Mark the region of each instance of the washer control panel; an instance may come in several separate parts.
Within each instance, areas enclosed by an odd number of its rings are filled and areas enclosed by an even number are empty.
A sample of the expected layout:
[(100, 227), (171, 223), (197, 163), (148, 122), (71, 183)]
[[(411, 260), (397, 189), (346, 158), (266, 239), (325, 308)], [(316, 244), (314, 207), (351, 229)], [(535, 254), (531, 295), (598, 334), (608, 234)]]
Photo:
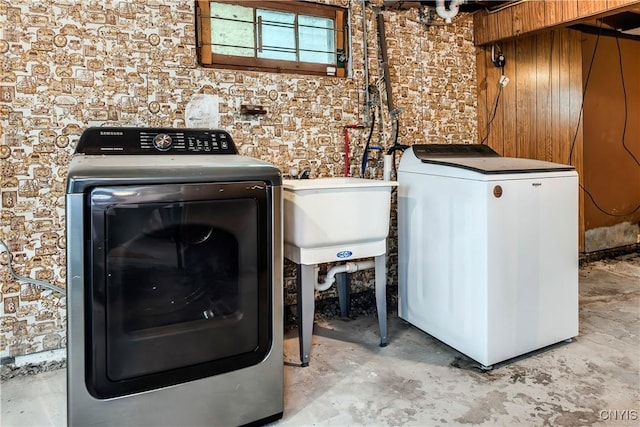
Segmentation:
[(95, 127), (86, 129), (78, 143), (75, 153), (94, 154), (170, 154), (174, 155), (187, 154), (239, 154), (230, 135), (223, 130), (193, 129), (145, 128), (117, 128)]

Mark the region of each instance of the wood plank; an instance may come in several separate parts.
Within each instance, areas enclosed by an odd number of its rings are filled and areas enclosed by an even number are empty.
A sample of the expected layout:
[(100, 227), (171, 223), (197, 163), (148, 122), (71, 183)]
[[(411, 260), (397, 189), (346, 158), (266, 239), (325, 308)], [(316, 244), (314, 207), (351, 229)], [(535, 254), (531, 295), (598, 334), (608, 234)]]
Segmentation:
[(197, 1), (196, 5), (198, 14), (198, 23), (197, 21), (198, 28), (199, 42), (200, 46), (198, 47), (200, 54), (200, 63), (205, 64), (212, 64), (211, 34), (211, 21), (208, 17), (211, 15), (210, 8), (210, 1)]
[[(577, 132), (575, 135), (575, 157), (574, 164), (579, 175), (579, 183), (584, 184), (583, 155), (583, 120), (582, 116), (583, 96), (583, 65), (582, 54), (581, 33), (574, 30), (567, 30), (569, 41), (570, 69), (569, 68), (570, 75), (569, 80), (571, 84), (571, 88), (570, 103), (571, 115), (574, 119), (574, 123), (577, 123)], [(579, 193), (579, 246), (581, 251), (584, 251), (584, 194), (581, 190)]]
[(550, 62), (551, 75), (550, 78), (550, 90), (551, 120), (550, 126), (551, 130), (550, 134), (551, 136), (551, 152), (550, 161), (560, 163), (566, 162), (562, 157), (560, 149), (560, 142), (562, 138), (562, 130), (560, 126), (561, 119), (560, 102), (560, 52), (561, 30), (553, 30), (550, 34), (551, 39), (550, 43), (551, 47)]
[(536, 101), (535, 90), (536, 54), (536, 41), (535, 37), (527, 37), (516, 41), (516, 90), (517, 94), (516, 105), (517, 110), (516, 133), (516, 145), (517, 157), (534, 159), (536, 155), (535, 142), (537, 137), (536, 132), (536, 109), (535, 105)]
[(487, 31), (489, 40), (499, 40), (500, 36), (499, 38), (500, 31), (498, 23), (498, 14), (490, 14), (487, 19), (487, 26), (488, 30)]
[[(582, 157), (582, 120), (580, 112), (582, 101), (582, 53), (580, 41), (580, 33), (576, 31), (563, 29), (561, 33), (560, 52), (560, 114), (561, 120), (560, 124), (562, 136), (561, 154), (562, 162), (574, 165), (579, 176), (579, 183), (583, 184)], [(579, 190), (578, 213), (578, 243), (580, 252), (584, 251), (584, 192)]]
[(524, 35), (546, 28), (560, 25), (567, 26), (576, 23), (584, 22), (586, 17), (595, 18), (613, 14), (623, 10), (640, 10), (640, 0), (531, 0), (521, 2), (493, 13), (485, 11), (479, 11), (474, 14), (474, 24), (478, 29), (474, 29), (476, 45), (488, 44), (501, 40)]
[[(345, 12), (342, 10), (336, 10), (335, 15), (336, 22), (338, 31), (336, 31), (336, 46), (340, 49), (347, 49), (345, 42), (345, 36), (344, 31), (346, 27), (344, 20), (345, 16)], [(336, 70), (336, 77), (344, 77), (346, 73), (346, 68), (338, 67)], [(345, 50), (346, 55), (351, 54)]]
[(569, 21), (578, 17), (578, 0), (565, 0), (561, 3), (563, 3), (563, 22)]
[(551, 93), (551, 83), (552, 69), (551, 71), (552, 39), (550, 33), (541, 33), (536, 38), (536, 86), (535, 90), (536, 102), (536, 129), (537, 139), (535, 140), (536, 156), (537, 159), (551, 161), (553, 151), (552, 146), (553, 145), (551, 127), (552, 122)]
[(513, 36), (513, 17), (512, 10), (509, 8), (495, 14), (497, 23), (498, 31), (498, 39), (503, 39), (508, 38)]
[[(560, 120), (560, 137), (556, 148), (558, 157), (561, 163), (568, 164), (572, 164), (572, 159), (569, 158), (569, 154), (573, 137), (575, 130), (575, 125), (570, 115), (571, 111), (570, 96), (571, 96), (570, 67), (569, 35), (567, 30), (562, 30), (559, 32), (560, 38), (560, 61), (559, 65), (560, 91), (560, 108), (559, 112)], [(582, 93), (582, 87), (579, 92)]]
[(474, 44), (477, 46), (482, 45), (489, 41), (487, 23), (487, 11), (479, 11), (473, 14), (473, 22), (474, 40)]
[(608, 0), (607, 4), (607, 8), (609, 9), (623, 6), (635, 3), (640, 3), (638, 0)]
[(590, 16), (607, 10), (607, 0), (589, 0), (587, 1), (579, 1), (577, 5), (578, 7), (577, 11), (579, 17)]
[(556, 25), (558, 23), (563, 21), (563, 16), (562, 12), (563, 4), (562, 6), (563, 1), (559, 0), (548, 0), (544, 2), (545, 10), (545, 21), (544, 25), (547, 27)]
[(491, 62), (491, 48), (486, 50), (486, 76), (487, 88), (486, 92), (487, 96), (486, 101), (486, 124), (483, 130), (481, 142), (488, 145), (501, 154), (503, 151), (503, 103), (501, 98), (502, 94), (500, 92), (498, 82), (502, 71)]
[(571, 85), (570, 91), (571, 97), (571, 115), (578, 131), (575, 135), (575, 165), (578, 169), (582, 167), (582, 151), (583, 147), (582, 140), (582, 116), (581, 112), (583, 105), (583, 62), (582, 55), (581, 32), (573, 30), (567, 30), (569, 41), (570, 69), (570, 74), (569, 81)]
[(512, 10), (513, 18), (513, 35), (518, 36), (544, 27), (545, 23), (545, 7), (544, 2), (536, 1), (531, 2), (525, 2), (517, 4), (507, 10)]
[(504, 109), (503, 128), (503, 136), (504, 156), (516, 157), (516, 123), (517, 119), (516, 102), (516, 86), (515, 82), (516, 70), (515, 41), (508, 41), (502, 45), (502, 51), (506, 59), (505, 70), (505, 75), (511, 79), (510, 83), (503, 89), (502, 100)]
[(477, 143), (481, 143), (481, 141), (484, 137), (484, 130), (486, 126), (487, 118), (486, 109), (487, 111), (487, 80), (486, 76), (487, 72), (487, 48), (483, 47), (476, 47), (475, 50), (476, 61), (477, 95)]

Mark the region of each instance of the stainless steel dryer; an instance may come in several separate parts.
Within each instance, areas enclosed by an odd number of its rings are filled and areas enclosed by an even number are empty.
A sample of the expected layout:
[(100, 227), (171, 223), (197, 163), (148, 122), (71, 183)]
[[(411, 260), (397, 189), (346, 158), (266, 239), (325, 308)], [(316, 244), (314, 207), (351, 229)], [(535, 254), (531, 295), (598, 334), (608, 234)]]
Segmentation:
[(220, 130), (115, 128), (88, 128), (82, 135), (69, 168), (66, 201), (67, 227), (68, 335), (68, 426), (216, 426), (266, 422), (281, 418), (283, 410), (283, 373), (281, 172), (269, 163), (239, 155), (229, 134)]

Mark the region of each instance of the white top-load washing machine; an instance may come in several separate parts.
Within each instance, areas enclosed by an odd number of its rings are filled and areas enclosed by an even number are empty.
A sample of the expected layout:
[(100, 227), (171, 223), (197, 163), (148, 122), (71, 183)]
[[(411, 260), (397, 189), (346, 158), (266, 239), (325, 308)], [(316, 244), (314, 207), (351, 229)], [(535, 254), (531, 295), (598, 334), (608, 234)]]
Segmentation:
[(398, 171), (399, 316), (410, 323), (487, 367), (506, 360), (576, 336), (578, 332), (578, 177), (572, 166), (527, 159), (502, 157), (485, 145), (446, 145), (427, 144), (411, 146), (403, 155)]

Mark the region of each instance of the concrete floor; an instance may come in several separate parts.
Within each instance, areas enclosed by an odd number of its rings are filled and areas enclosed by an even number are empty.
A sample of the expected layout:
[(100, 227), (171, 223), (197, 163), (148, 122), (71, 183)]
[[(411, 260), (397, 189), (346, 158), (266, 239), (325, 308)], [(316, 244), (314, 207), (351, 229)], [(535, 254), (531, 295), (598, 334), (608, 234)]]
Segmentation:
[[(285, 410), (283, 419), (272, 425), (307, 426), (411, 425), (420, 426), (440, 425), (565, 426), (602, 425), (619, 426), (640, 425), (640, 253), (606, 261), (589, 263), (580, 268), (580, 335), (574, 342), (555, 346), (497, 366), (493, 371), (483, 372), (473, 361), (397, 318), (395, 310), (389, 315), (389, 346), (378, 348), (377, 323), (375, 317), (363, 317), (349, 321), (336, 319), (316, 322), (310, 367), (299, 368), (297, 330), (290, 331), (285, 337)], [(61, 426), (65, 424), (65, 369), (8, 380), (2, 384), (2, 407), (0, 422), (1, 426)]]

